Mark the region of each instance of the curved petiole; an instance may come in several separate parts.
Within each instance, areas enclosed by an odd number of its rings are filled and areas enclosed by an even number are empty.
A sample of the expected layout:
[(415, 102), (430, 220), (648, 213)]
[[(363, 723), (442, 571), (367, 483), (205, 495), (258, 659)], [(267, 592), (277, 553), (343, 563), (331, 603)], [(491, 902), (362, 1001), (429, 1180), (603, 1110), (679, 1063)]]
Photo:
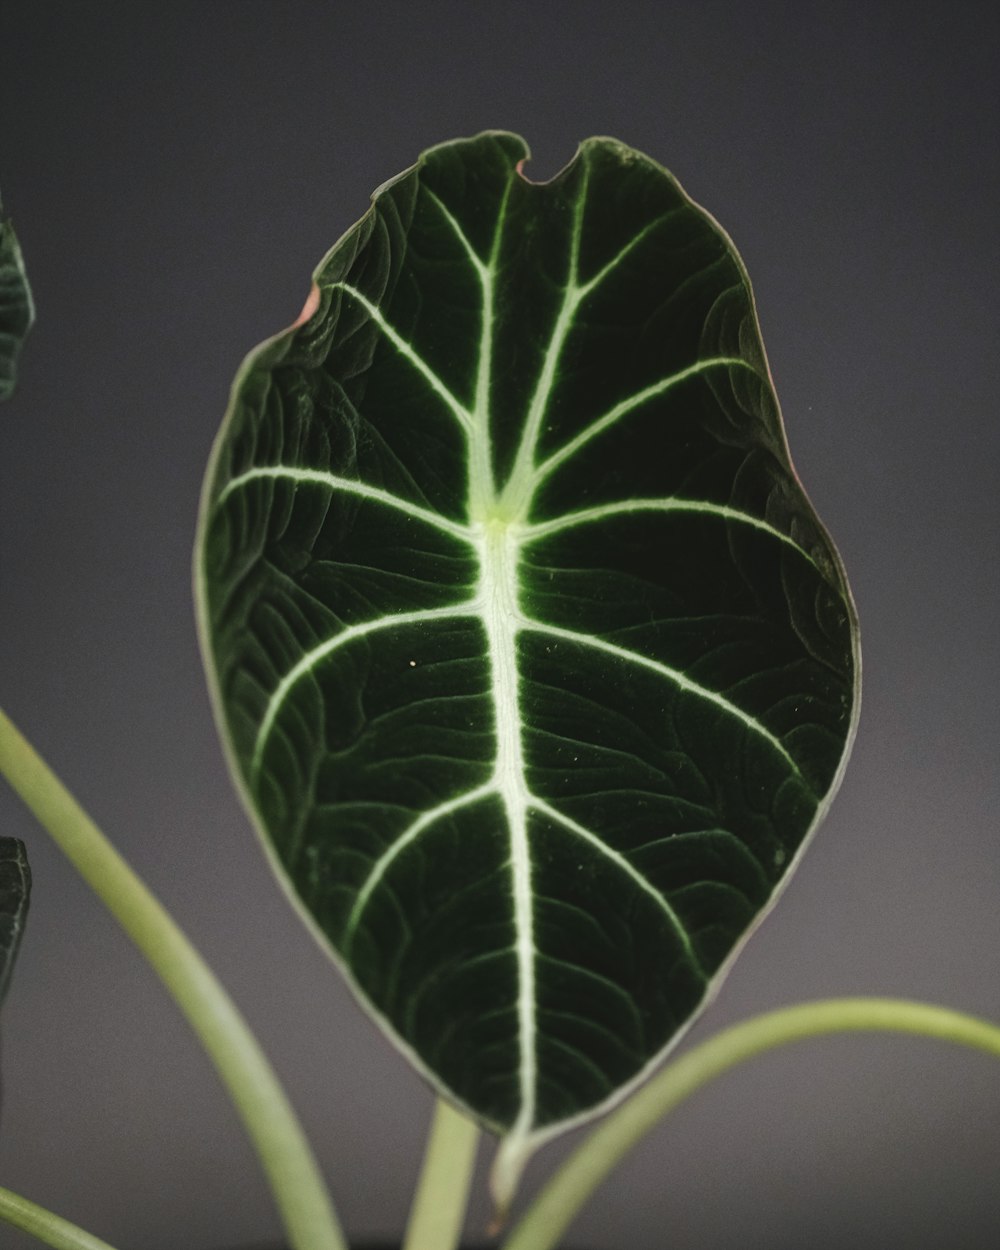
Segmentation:
[(1000, 1026), (946, 1008), (909, 1001), (873, 998), (847, 998), (806, 1003), (770, 1012), (725, 1030), (669, 1065), (603, 1121), (550, 1179), (503, 1244), (503, 1250), (552, 1250), (593, 1192), (634, 1146), (671, 1110), (718, 1075), (756, 1055), (785, 1044), (825, 1034), (866, 1031), (904, 1033), (943, 1040), (985, 1051), (1000, 1059)]

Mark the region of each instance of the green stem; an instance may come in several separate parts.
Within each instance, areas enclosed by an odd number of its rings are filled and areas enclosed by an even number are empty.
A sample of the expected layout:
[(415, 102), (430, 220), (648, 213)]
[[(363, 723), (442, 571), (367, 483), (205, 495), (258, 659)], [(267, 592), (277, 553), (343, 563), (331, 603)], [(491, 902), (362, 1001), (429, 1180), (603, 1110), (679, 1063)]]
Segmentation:
[(114, 1250), (109, 1244), (56, 1215), (5, 1188), (0, 1187), (0, 1218), (15, 1227), (34, 1236), (55, 1250)]
[(6, 716), (0, 710), (0, 770), (151, 964), (191, 1025), (228, 1090), (267, 1175), (294, 1250), (348, 1250), (314, 1156), (284, 1092), (253, 1034), (211, 970), (168, 914)]
[(504, 1243), (504, 1250), (552, 1250), (595, 1189), (631, 1149), (673, 1108), (715, 1077), (755, 1055), (788, 1043), (823, 1034), (858, 1031), (901, 1032), (943, 1040), (978, 1049), (1000, 1058), (1000, 1026), (948, 1009), (909, 1001), (859, 998), (806, 1003), (771, 1012), (725, 1030), (668, 1066), (599, 1125), (551, 1178)]
[(436, 1107), (421, 1174), (414, 1197), (403, 1250), (455, 1250), (459, 1243), (465, 1216), (479, 1135), (477, 1125), (440, 1098)]

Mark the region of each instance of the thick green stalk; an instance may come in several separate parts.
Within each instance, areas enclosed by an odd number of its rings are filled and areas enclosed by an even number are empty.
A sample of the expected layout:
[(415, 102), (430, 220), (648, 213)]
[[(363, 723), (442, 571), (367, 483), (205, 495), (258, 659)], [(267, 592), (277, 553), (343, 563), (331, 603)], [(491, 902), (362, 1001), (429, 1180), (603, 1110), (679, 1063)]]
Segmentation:
[(455, 1250), (461, 1236), (480, 1132), (474, 1122), (440, 1098), (436, 1106), (421, 1174), (414, 1196), (403, 1250)]
[(900, 1032), (944, 1040), (979, 1049), (1000, 1058), (1000, 1026), (948, 1009), (909, 1001), (859, 998), (807, 1003), (771, 1012), (725, 1030), (668, 1066), (599, 1125), (550, 1180), (505, 1241), (503, 1250), (552, 1250), (595, 1189), (652, 1127), (677, 1105), (715, 1077), (755, 1055), (790, 1042), (824, 1034), (860, 1031)]
[(114, 1250), (109, 1244), (45, 1209), (0, 1186), (0, 1219), (35, 1237), (55, 1250)]
[(158, 902), (6, 716), (0, 710), (0, 770), (149, 961), (191, 1025), (226, 1086), (264, 1168), (282, 1216), (293, 1250), (348, 1250), (316, 1162), (290, 1104), (260, 1046), (220, 983), (164, 908)]

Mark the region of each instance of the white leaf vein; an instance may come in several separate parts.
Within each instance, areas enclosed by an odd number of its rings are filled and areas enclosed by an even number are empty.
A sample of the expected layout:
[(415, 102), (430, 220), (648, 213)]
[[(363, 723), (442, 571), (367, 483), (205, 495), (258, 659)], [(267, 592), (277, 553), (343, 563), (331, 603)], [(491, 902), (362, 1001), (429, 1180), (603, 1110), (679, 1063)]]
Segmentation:
[(627, 858), (615, 850), (605, 841), (590, 830), (547, 802), (534, 797), (532, 804), (534, 808), (584, 841), (623, 872), (647, 895), (653, 900), (666, 917), (679, 940), (687, 958), (703, 979), (707, 981), (708, 977), (702, 965), (685, 926), (665, 897)]
[(479, 616), (479, 607), (474, 599), (457, 605), (387, 615), (347, 627), (318, 646), (311, 649), (285, 674), (272, 693), (259, 727), (250, 766), (253, 774), (259, 773), (265, 748), (276, 719), (290, 693), (298, 682), (310, 674), (333, 653), (359, 639), (380, 631), (439, 620)]
[(232, 478), (217, 497), (216, 506), (222, 506), (228, 498), (253, 482), (263, 480), (288, 480), (298, 484), (319, 485), (334, 491), (343, 491), (400, 511), (467, 543), (474, 542), (473, 533), (468, 526), (452, 520), (433, 510), (407, 500), (381, 488), (370, 485), (360, 480), (349, 478), (326, 471), (277, 464), (249, 469)]
[(346, 958), (362, 915), (376, 889), (392, 864), (404, 850), (420, 837), (423, 832), (436, 822), (484, 798), (496, 793), (496, 787), (491, 783), (476, 788), (425, 811), (400, 834), (376, 861), (358, 892), (344, 929), (344, 952)]
[(521, 542), (526, 545), (564, 530), (599, 522), (606, 519), (645, 512), (684, 513), (713, 515), (728, 521), (747, 525), (784, 543), (815, 567), (819, 568), (810, 553), (782, 531), (765, 520), (730, 506), (704, 501), (672, 497), (612, 501), (606, 504), (565, 514), (551, 520), (527, 525), (522, 530)]
[(342, 291), (361, 305), (400, 355), (420, 373), (431, 388), (447, 405), (466, 434), (471, 431), (473, 422), (472, 415), (419, 353), (390, 323), (378, 305), (374, 303), (357, 288), (345, 282), (331, 283), (331, 289)]
[(687, 367), (672, 374), (621, 400), (602, 416), (598, 418), (539, 465), (532, 474), (532, 493), (562, 464), (595, 438), (614, 426), (625, 416), (684, 382), (692, 378), (719, 368), (740, 368), (756, 374), (752, 366), (740, 357), (719, 356), (700, 360)]
[(523, 628), (578, 645), (601, 651), (618, 659), (644, 667), (668, 679), (680, 689), (712, 703), (742, 723), (754, 733), (769, 743), (785, 760), (797, 776), (802, 777), (797, 763), (784, 746), (780, 739), (755, 718), (717, 692), (694, 681), (681, 671), (643, 654), (604, 640), (600, 637), (530, 619), (523, 618)]

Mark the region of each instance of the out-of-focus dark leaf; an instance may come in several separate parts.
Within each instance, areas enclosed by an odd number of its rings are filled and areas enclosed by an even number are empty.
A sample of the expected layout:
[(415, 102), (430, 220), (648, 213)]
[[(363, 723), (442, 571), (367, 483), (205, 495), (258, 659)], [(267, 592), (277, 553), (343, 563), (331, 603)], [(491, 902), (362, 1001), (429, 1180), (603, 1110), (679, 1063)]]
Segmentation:
[(29, 901), (31, 878), (25, 846), (20, 840), (3, 836), (0, 840), (0, 1004), (6, 994), (18, 948), (25, 924)]
[(0, 400), (7, 399), (15, 387), (18, 359), (22, 344), (34, 320), (34, 308), (20, 248), (11, 223), (5, 217), (0, 202)]

